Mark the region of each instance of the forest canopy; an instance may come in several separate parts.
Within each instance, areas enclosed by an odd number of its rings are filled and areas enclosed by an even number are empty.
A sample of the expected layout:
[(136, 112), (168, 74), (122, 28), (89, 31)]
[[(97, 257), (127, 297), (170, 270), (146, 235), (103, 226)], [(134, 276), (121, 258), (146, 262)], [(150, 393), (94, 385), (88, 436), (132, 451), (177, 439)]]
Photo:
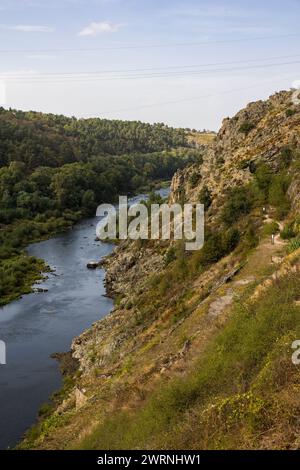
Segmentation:
[(93, 156), (106, 155), (118, 155), (138, 153), (148, 153), (182, 147), (188, 147), (187, 134), (184, 129), (175, 129), (161, 123), (151, 125), (137, 121), (110, 120), (97, 118), (89, 119), (81, 119), (71, 118), (60, 115), (38, 113), (13, 110), (6, 110), (0, 107), (0, 166), (7, 165), (13, 161), (20, 161), (25, 163), (27, 169), (33, 169), (39, 166), (57, 167), (67, 163), (85, 162)]

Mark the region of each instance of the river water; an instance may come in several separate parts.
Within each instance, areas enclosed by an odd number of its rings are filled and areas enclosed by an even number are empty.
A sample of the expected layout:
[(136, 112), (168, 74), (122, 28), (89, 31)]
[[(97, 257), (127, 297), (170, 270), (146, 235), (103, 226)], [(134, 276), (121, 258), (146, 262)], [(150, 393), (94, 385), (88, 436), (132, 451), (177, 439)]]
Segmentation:
[[(97, 260), (112, 252), (114, 245), (95, 241), (98, 218), (94, 217), (78, 223), (72, 230), (49, 240), (30, 245), (28, 249), (29, 254), (44, 259), (55, 271), (39, 286), (49, 289), (44, 293), (32, 293), (0, 309), (0, 339), (6, 343), (7, 352), (6, 365), (0, 365), (0, 450), (16, 445), (24, 433), (36, 419), (39, 406), (48, 400), (50, 395), (61, 386), (62, 381), (57, 362), (49, 357), (52, 353), (70, 350), (71, 340), (96, 321), (102, 318), (112, 309), (113, 301), (105, 296), (104, 280), (105, 270), (87, 270), (86, 265), (89, 260)], [(131, 204), (145, 198), (143, 194), (131, 199)], [(168, 194), (168, 188), (157, 191), (165, 198)]]

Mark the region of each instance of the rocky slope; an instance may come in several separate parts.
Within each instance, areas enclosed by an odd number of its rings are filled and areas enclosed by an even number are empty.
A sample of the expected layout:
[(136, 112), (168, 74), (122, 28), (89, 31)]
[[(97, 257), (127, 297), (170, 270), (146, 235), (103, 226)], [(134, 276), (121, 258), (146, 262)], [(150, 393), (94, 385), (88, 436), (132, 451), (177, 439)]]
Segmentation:
[[(298, 335), (300, 246), (298, 242), (300, 187), (300, 108), (291, 102), (291, 92), (279, 92), (265, 101), (250, 104), (231, 119), (225, 119), (219, 132), (205, 153), (202, 165), (189, 167), (174, 175), (170, 201), (200, 201), (205, 191), (209, 194), (207, 217), (208, 237), (207, 246), (200, 252), (187, 255), (179, 244), (164, 242), (124, 242), (117, 247), (113, 256), (105, 261), (107, 291), (116, 297), (116, 305), (111, 313), (73, 341), (72, 354), (79, 364), (79, 369), (54, 408), (28, 435), (21, 446), (39, 448), (235, 448), (298, 448), (297, 425), (300, 416), (299, 371), (290, 361), (290, 344)], [(228, 228), (222, 214), (234, 187), (244, 188), (241, 198), (254, 191), (252, 205), (238, 214)], [(287, 201), (283, 211), (276, 206), (276, 198), (267, 198), (264, 185), (268, 184), (268, 194), (273, 194), (283, 179), (287, 187), (283, 196)], [(278, 221), (283, 231), (290, 231), (290, 236), (276, 236), (273, 244), (270, 238)], [(237, 211), (235, 199), (230, 208)]]
[[(199, 191), (206, 185), (211, 192), (213, 197), (212, 210), (218, 206), (228, 187), (243, 185), (251, 179), (251, 166), (257, 162), (265, 162), (270, 164), (274, 169), (278, 169), (280, 151), (285, 146), (299, 146), (300, 138), (300, 125), (299, 106), (292, 105), (292, 92), (279, 92), (272, 96), (268, 100), (251, 103), (244, 109), (239, 112), (231, 119), (227, 118), (223, 120), (222, 126), (214, 142), (206, 153), (201, 167), (194, 166), (176, 174), (172, 182), (172, 200), (178, 200), (184, 190), (186, 200), (197, 202)], [(193, 188), (189, 181), (192, 172), (197, 172), (199, 179), (199, 184)]]

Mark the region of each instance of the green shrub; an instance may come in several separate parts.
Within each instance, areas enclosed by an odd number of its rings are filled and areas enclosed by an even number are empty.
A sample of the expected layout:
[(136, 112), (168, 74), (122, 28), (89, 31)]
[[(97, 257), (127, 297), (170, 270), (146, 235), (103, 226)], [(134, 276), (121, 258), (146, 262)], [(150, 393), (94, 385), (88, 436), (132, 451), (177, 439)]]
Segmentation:
[(291, 253), (299, 249), (300, 247), (300, 237), (298, 237), (291, 240), (290, 241), (287, 248), (288, 253)]
[(280, 229), (278, 223), (274, 221), (268, 223), (263, 226), (262, 234), (265, 236), (270, 236), (273, 234), (274, 234), (278, 233)]
[(263, 193), (265, 201), (267, 200), (270, 185), (273, 177), (273, 173), (271, 169), (267, 164), (263, 163), (264, 164), (261, 164), (256, 167), (255, 176), (255, 182), (259, 190)]
[(193, 189), (196, 186), (200, 178), (200, 176), (197, 172), (193, 172), (190, 177), (189, 179), (189, 183)]
[(293, 150), (288, 146), (284, 146), (281, 150), (280, 156), (279, 158), (280, 168), (283, 169), (288, 168), (290, 165), (292, 161), (293, 157)]
[(208, 210), (212, 203), (212, 196), (211, 192), (208, 188), (207, 186), (204, 186), (200, 192), (199, 195), (199, 202), (204, 205), (204, 209), (207, 210)]
[(194, 254), (192, 258), (192, 264), (197, 271), (200, 267), (204, 267), (217, 261), (228, 254), (233, 251), (238, 244), (240, 239), (239, 231), (235, 228), (231, 228), (223, 233), (218, 233), (218, 232), (207, 234), (205, 242), (203, 248)]
[(286, 111), (286, 116), (289, 117), (290, 117), (296, 114), (297, 111), (294, 109), (288, 108)]
[(53, 404), (49, 403), (45, 403), (41, 405), (38, 411), (38, 416), (44, 418), (49, 416), (53, 411)]
[(289, 239), (294, 238), (296, 234), (295, 233), (293, 228), (293, 224), (286, 224), (283, 229), (280, 233), (281, 238), (285, 240)]
[(282, 174), (278, 174), (273, 177), (269, 188), (269, 204), (275, 206), (277, 210), (277, 217), (282, 220), (288, 213), (290, 208), (290, 204), (288, 200), (286, 195), (290, 182), (290, 177), (284, 173)]
[(250, 221), (246, 229), (245, 236), (244, 234), (243, 241), (243, 246), (246, 251), (251, 249), (257, 246), (259, 239), (257, 233), (257, 227), (255, 227), (252, 221)]
[(252, 207), (252, 202), (251, 197), (248, 190), (244, 187), (237, 187), (232, 190), (229, 194), (226, 202), (223, 209), (222, 214), (222, 218), (223, 222), (227, 225), (231, 225), (238, 220), (241, 216), (249, 213)]
[(234, 250), (235, 248), (238, 244), (240, 240), (240, 234), (237, 228), (231, 228), (222, 234), (222, 250), (224, 254), (227, 254)]
[(248, 121), (244, 121), (239, 128), (239, 132), (246, 134), (247, 134), (252, 130), (256, 127), (255, 126), (252, 122)]
[(169, 265), (170, 263), (176, 259), (176, 252), (175, 247), (171, 246), (167, 251), (164, 257), (165, 266)]

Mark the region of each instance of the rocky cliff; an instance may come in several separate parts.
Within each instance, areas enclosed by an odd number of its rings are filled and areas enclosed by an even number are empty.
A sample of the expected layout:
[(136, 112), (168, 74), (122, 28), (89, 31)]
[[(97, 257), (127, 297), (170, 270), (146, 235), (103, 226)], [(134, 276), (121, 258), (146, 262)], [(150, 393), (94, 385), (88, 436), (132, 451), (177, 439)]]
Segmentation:
[[(287, 146), (299, 147), (300, 138), (300, 124), (299, 107), (292, 104), (292, 93), (283, 91), (271, 96), (269, 100), (251, 103), (244, 109), (239, 112), (231, 119), (227, 118), (223, 120), (222, 126), (211, 146), (204, 155), (202, 167), (193, 166), (177, 173), (174, 177), (172, 183), (172, 201), (180, 199), (183, 193), (186, 200), (198, 202), (201, 189), (205, 186), (211, 191), (213, 198), (212, 210), (217, 207), (228, 188), (237, 185), (243, 185), (252, 178), (251, 170), (257, 162), (265, 162), (270, 164), (276, 172), (280, 163), (281, 150)], [(195, 187), (191, 187), (190, 176), (196, 171), (200, 181)]]

